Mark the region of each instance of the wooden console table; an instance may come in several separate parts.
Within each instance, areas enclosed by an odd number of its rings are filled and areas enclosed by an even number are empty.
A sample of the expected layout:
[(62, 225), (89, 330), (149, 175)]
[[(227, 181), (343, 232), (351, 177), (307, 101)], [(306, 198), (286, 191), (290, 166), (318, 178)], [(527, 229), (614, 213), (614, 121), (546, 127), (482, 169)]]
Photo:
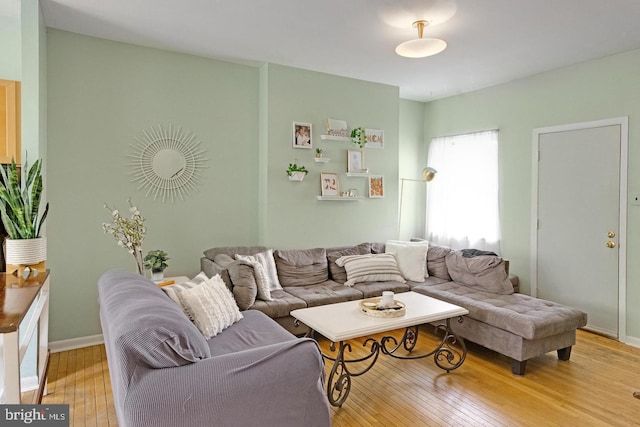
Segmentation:
[[(35, 275), (31, 275), (26, 279), (20, 278), (11, 274), (0, 273), (0, 374), (1, 402), (8, 404), (21, 404), (20, 366), (32, 337), (37, 329), (37, 375), (39, 387), (38, 394), (40, 398), (45, 391), (48, 357), (48, 329), (49, 307), (49, 270)], [(29, 319), (25, 318), (30, 309), (32, 313)], [(20, 340), (20, 331), (24, 332)]]

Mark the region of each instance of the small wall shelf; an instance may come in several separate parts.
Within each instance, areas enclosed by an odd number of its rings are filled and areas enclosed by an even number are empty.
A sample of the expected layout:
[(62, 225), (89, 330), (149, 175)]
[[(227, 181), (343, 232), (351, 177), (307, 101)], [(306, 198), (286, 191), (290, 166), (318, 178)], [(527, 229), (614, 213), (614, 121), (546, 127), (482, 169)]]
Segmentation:
[(329, 158), (321, 158), (315, 157), (314, 160), (315, 162), (322, 163), (326, 163), (330, 162), (331, 159)]
[(324, 201), (354, 201), (361, 200), (364, 198), (362, 197), (352, 197), (332, 196), (316, 196), (317, 200)]
[(365, 178), (370, 176), (370, 174), (369, 173), (353, 172), (347, 172), (346, 175), (348, 177), (360, 177)]
[(330, 135), (322, 135), (320, 136), (322, 140), (327, 140), (344, 141), (351, 142), (351, 138), (350, 137), (346, 137)]

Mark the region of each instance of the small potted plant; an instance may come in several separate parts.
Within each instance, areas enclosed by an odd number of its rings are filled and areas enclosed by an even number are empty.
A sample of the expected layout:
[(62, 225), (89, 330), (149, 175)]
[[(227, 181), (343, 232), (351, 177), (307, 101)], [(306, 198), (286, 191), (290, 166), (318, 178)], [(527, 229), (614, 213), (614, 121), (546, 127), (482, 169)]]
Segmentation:
[(150, 250), (144, 259), (144, 267), (152, 272), (152, 280), (162, 280), (164, 270), (168, 267), (167, 260), (169, 260), (168, 254), (161, 250)]
[(322, 158), (323, 154), (323, 150), (320, 148), (316, 148), (315, 153), (315, 157), (318, 158)]
[(299, 165), (295, 163), (290, 163), (286, 171), (287, 174), (290, 180), (295, 181), (302, 181), (308, 172), (305, 166)]
[(367, 142), (365, 129), (361, 127), (356, 127), (358, 128), (354, 128), (351, 132), (351, 136), (352, 142), (356, 144), (361, 148), (363, 148)]

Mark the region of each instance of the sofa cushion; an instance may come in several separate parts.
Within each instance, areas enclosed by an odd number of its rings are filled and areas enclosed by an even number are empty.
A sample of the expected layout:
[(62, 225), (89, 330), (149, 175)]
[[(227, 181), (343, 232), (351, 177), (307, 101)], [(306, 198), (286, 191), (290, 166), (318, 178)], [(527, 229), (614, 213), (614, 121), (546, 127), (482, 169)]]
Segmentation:
[(283, 287), (296, 286), (307, 286), (322, 283), (328, 280), (328, 269), (326, 252), (324, 248), (314, 248), (316, 249), (296, 250), (277, 250), (274, 255), (276, 261), (277, 273)]
[(272, 301), (270, 285), (266, 272), (261, 263), (254, 257), (249, 257), (237, 255), (240, 258), (235, 262), (248, 266), (251, 270), (253, 274), (256, 285), (257, 293), (257, 299), (268, 301)]
[(405, 279), (418, 282), (424, 280), (428, 275), (426, 264), (428, 245), (428, 241), (414, 242), (410, 242), (390, 240), (386, 242), (385, 249), (385, 253), (393, 254), (396, 258), (400, 272)]
[(451, 280), (446, 264), (445, 257), (454, 250), (448, 247), (430, 244), (427, 254), (427, 268), (429, 276), (435, 277), (449, 281)]
[(270, 301), (256, 300), (251, 309), (261, 311), (270, 317), (275, 319), (289, 316), (290, 311), (301, 308), (306, 308), (306, 302), (294, 296), (283, 290), (272, 291), (272, 300)]
[(278, 276), (272, 249), (269, 249), (251, 256), (239, 254), (234, 255), (237, 260), (252, 261), (257, 261), (263, 268), (269, 290), (275, 290), (282, 289)]
[(104, 335), (119, 347), (119, 352), (127, 358), (126, 364), (132, 369), (140, 362), (152, 368), (160, 368), (180, 366), (210, 357), (210, 350), (203, 336), (185, 314), (180, 307), (168, 298), (163, 291), (150, 280), (135, 273), (115, 270), (104, 273), (98, 282), (100, 313), (104, 328), (107, 324), (110, 330)]
[(447, 282), (433, 285), (425, 284), (413, 288), (412, 290), (465, 308), (470, 312), (467, 316), (497, 328), (505, 330), (529, 340), (542, 338), (573, 330), (586, 325), (587, 315), (579, 310), (556, 303), (521, 294), (501, 295), (484, 291), (479, 287), (471, 287), (455, 282)]
[(249, 265), (236, 261), (234, 261), (227, 266), (228, 274), (233, 285), (232, 289), (233, 295), (237, 303), (240, 310), (246, 310), (253, 305), (257, 297), (258, 286), (254, 274), (254, 269)]
[(198, 286), (182, 290), (178, 292), (178, 296), (185, 310), (203, 335), (205, 339), (209, 339), (239, 320), (243, 317), (238, 308), (233, 296), (220, 276), (216, 275)]
[(370, 243), (363, 243), (356, 246), (330, 249), (327, 249), (327, 256), (329, 271), (331, 275), (331, 279), (338, 283), (342, 283), (346, 282), (347, 278), (346, 270), (343, 267), (336, 264), (336, 260), (341, 257), (347, 255), (362, 255), (371, 253)]
[(453, 251), (445, 257), (446, 264), (450, 275), (454, 281), (470, 286), (477, 286), (481, 288), (485, 291), (497, 294), (513, 294), (513, 286), (508, 276), (506, 269), (504, 260), (498, 256), (485, 255), (468, 258), (463, 256), (460, 251)]
[(287, 292), (305, 301), (308, 307), (323, 305), (361, 299), (363, 298), (363, 294), (359, 291), (350, 287), (347, 287), (340, 283), (330, 280), (319, 284), (293, 287), (295, 286), (286, 287)]
[(395, 281), (379, 281), (377, 282), (364, 282), (355, 284), (353, 288), (359, 291), (363, 294), (363, 298), (369, 298), (374, 297), (381, 296), (383, 291), (391, 291), (395, 293), (400, 293), (409, 291), (410, 289), (409, 284)]
[(335, 262), (340, 266), (344, 266), (347, 273), (347, 281), (343, 284), (346, 286), (352, 286), (357, 283), (368, 282), (395, 281), (405, 283), (406, 281), (402, 276), (399, 271), (395, 257), (390, 254), (369, 254), (365, 255), (350, 255), (341, 257)]

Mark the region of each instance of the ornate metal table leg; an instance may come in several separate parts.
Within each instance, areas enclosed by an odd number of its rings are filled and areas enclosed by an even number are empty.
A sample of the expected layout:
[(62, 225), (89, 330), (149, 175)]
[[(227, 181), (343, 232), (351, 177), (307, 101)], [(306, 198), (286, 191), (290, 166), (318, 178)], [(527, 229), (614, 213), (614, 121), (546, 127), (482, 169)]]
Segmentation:
[[(334, 361), (334, 364), (327, 380), (327, 397), (332, 406), (342, 406), (348, 395), (351, 387), (351, 379), (344, 360), (344, 349), (349, 346), (342, 341), (339, 344), (338, 353)], [(331, 349), (335, 351), (335, 345), (331, 342)]]
[[(452, 331), (450, 327), (450, 319), (446, 319), (446, 327), (444, 330), (444, 337), (440, 345), (436, 350), (434, 354), (434, 361), (438, 367), (448, 372), (459, 367), (465, 361), (467, 350), (463, 339), (456, 336)], [(454, 347), (452, 346), (457, 344), (461, 347), (461, 351)], [(458, 322), (463, 322), (463, 317), (458, 318)], [(439, 328), (442, 329), (442, 324)]]
[[(340, 341), (338, 351), (335, 358), (325, 354), (322, 355), (325, 359), (333, 361), (334, 363), (327, 379), (327, 396), (330, 403), (334, 406), (341, 406), (346, 400), (350, 390), (351, 384), (351, 377), (359, 376), (370, 370), (376, 362), (380, 352), (380, 344), (372, 338), (367, 338), (362, 347), (371, 346), (369, 353), (363, 357), (354, 359), (345, 359), (345, 351), (352, 352), (351, 344)], [(357, 363), (369, 361), (367, 365), (359, 371), (350, 371), (348, 367), (349, 363)], [(330, 348), (333, 353), (336, 350), (335, 343), (331, 341)]]
[(635, 398), (639, 398), (640, 400), (640, 392), (634, 392), (633, 395)]

